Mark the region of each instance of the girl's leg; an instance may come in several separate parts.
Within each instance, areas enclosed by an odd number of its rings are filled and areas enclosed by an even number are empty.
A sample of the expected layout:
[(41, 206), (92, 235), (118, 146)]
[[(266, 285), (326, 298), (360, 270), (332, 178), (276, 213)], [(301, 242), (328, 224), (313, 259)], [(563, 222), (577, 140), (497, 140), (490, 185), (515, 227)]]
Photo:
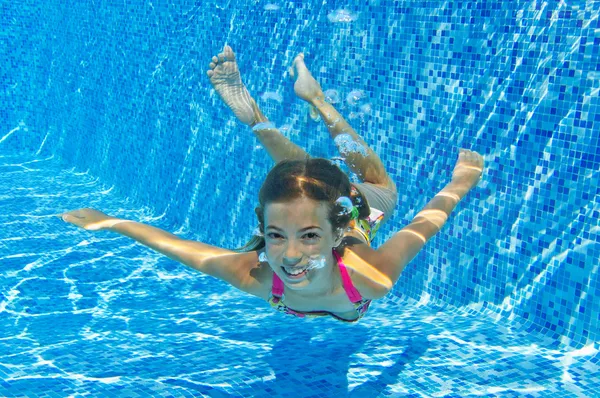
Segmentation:
[(388, 175), (380, 158), (364, 141), (333, 106), (325, 101), (323, 92), (319, 84), (313, 77), (304, 62), (304, 54), (299, 54), (294, 61), (294, 65), (290, 72), (296, 79), (294, 87), (296, 95), (316, 108), (325, 123), (345, 162), (348, 166), (362, 181), (387, 188), (395, 193), (397, 187)]
[(303, 149), (294, 144), (279, 132), (262, 113), (242, 82), (241, 77), (234, 53), (230, 46), (225, 46), (222, 53), (213, 57), (207, 73), (213, 86), (218, 94), (241, 122), (251, 127), (256, 136), (276, 163), (285, 159), (304, 159), (309, 156)]
[(250, 125), (255, 135), (266, 149), (272, 159), (277, 163), (283, 160), (304, 160), (310, 156), (300, 147), (292, 142), (286, 137), (273, 125), (269, 121), (262, 113), (253, 99), (253, 107), (255, 114), (255, 122)]

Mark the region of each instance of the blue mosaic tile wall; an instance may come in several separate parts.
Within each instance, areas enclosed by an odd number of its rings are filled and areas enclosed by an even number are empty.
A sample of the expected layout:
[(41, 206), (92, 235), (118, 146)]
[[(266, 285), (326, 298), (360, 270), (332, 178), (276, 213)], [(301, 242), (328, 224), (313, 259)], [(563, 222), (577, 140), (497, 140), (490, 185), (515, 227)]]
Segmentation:
[[(434, 1), (288, 2), (173, 1), (168, 2), (57, 2), (14, 1), (1, 3), (0, 114), (0, 153), (28, 152), (61, 158), (66, 166), (89, 171), (124, 195), (165, 215), (176, 230), (207, 242), (232, 247), (242, 244), (253, 229), (256, 193), (272, 162), (249, 130), (238, 124), (211, 89), (205, 74), (210, 57), (227, 43), (235, 49), (246, 84), (266, 114), (294, 141), (316, 156), (333, 157), (337, 153), (323, 126), (309, 119), (306, 108), (294, 95), (286, 70), (297, 53), (304, 51), (308, 65), (325, 90), (337, 90), (337, 106), (382, 158), (399, 187), (400, 197), (396, 213), (382, 231), (376, 245), (404, 225), (449, 180), (459, 146), (484, 153), (487, 164), (484, 180), (456, 210), (445, 228), (407, 268), (393, 293), (439, 304), (490, 308), (503, 317), (521, 319), (533, 329), (544, 331), (564, 344), (578, 346), (598, 340), (600, 309), (599, 265), (600, 155), (598, 128), (600, 121), (600, 29), (598, 2), (518, 1)], [(346, 101), (350, 92), (361, 99)]]
[(35, 6), (34, 2), (22, 5), (18, 2), (0, 2), (0, 125), (2, 129), (0, 133), (0, 153), (28, 152), (39, 149), (40, 144), (43, 140), (43, 132), (48, 130), (48, 126), (45, 122), (44, 112), (36, 112), (43, 103), (44, 89), (51, 59), (47, 58), (45, 42), (49, 32), (40, 7)]

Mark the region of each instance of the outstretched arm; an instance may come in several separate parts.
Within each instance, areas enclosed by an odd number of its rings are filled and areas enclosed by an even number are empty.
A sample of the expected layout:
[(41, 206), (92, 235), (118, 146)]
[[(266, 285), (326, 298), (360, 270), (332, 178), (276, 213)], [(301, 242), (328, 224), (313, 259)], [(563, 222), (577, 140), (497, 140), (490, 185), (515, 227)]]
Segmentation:
[(417, 254), (429, 239), (439, 232), (458, 203), (479, 181), (483, 170), (484, 162), (482, 156), (475, 152), (461, 149), (453, 174), (452, 181), (443, 188), (415, 217), (411, 223), (396, 234), (377, 250), (380, 255), (375, 266), (379, 271), (390, 279), (389, 288), (395, 284), (404, 268)]
[(93, 209), (81, 209), (65, 213), (61, 217), (64, 221), (92, 231), (101, 230), (106, 230), (118, 233), (131, 238), (142, 244), (167, 256), (172, 259), (206, 274), (216, 277), (229, 283), (239, 289), (256, 295), (257, 282), (250, 274), (250, 270), (258, 264), (256, 252), (238, 253), (199, 242), (184, 239), (156, 227), (133, 221), (115, 218)]

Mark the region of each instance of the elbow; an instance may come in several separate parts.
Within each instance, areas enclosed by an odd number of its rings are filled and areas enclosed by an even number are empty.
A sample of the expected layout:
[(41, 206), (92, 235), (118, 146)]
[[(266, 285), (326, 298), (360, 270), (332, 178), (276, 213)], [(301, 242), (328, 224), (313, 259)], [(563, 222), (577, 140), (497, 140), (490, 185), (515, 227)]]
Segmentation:
[(383, 298), (391, 292), (393, 288), (393, 284), (391, 281), (381, 282), (376, 282), (372, 281), (368, 286), (365, 286), (363, 296), (369, 299), (373, 299), (374, 300)]
[(181, 262), (191, 268), (197, 271), (205, 274), (212, 275), (212, 273), (210, 272), (213, 261), (213, 258), (209, 257), (199, 256), (192, 256)]

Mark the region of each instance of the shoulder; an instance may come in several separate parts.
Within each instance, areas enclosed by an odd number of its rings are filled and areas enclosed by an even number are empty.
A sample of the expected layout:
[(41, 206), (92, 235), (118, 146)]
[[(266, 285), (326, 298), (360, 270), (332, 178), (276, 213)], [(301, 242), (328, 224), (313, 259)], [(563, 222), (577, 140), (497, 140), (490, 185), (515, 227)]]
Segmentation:
[(346, 245), (342, 258), (353, 284), (362, 296), (367, 299), (379, 299), (388, 294), (392, 287), (392, 283), (386, 275), (379, 271), (379, 262), (382, 261), (381, 256), (378, 252), (365, 243), (353, 237), (354, 243)]
[(210, 264), (204, 272), (228, 283), (240, 290), (263, 299), (268, 299), (271, 287), (273, 273), (268, 264), (260, 262), (256, 251), (242, 253), (234, 252), (229, 252), (228, 254), (215, 256), (209, 260)]
[(267, 262), (263, 262), (257, 261), (257, 265), (251, 268), (249, 274), (251, 278), (254, 283), (254, 291), (250, 293), (265, 300), (269, 300), (271, 294), (273, 283), (273, 279), (274, 273), (273, 271)]

